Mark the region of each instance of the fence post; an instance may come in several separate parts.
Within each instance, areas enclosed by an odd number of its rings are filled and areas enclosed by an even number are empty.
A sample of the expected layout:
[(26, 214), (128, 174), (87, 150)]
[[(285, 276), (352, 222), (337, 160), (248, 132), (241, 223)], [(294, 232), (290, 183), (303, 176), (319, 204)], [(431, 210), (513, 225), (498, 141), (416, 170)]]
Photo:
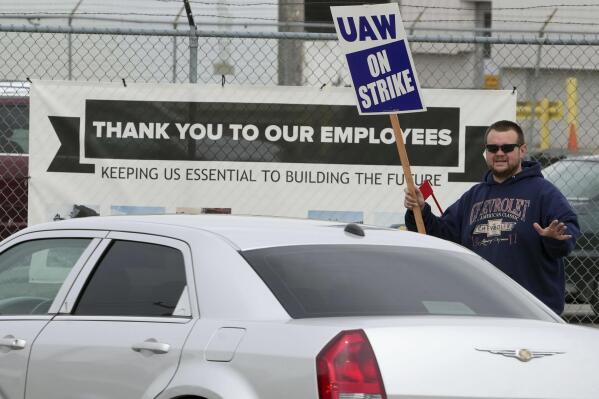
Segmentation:
[[(178, 40), (176, 35), (174, 35), (173, 38), (173, 54), (172, 77), (172, 83), (176, 83), (177, 79), (177, 44)], [(185, 9), (185, 5), (183, 5), (179, 11), (173, 23), (173, 26), (174, 30), (177, 30), (179, 22), (178, 21), (182, 13)]]
[(191, 26), (190, 29), (190, 62), (189, 75), (190, 73), (189, 79), (190, 83), (197, 83), (197, 60), (198, 40), (196, 32), (196, 26)]
[[(284, 39), (278, 39), (278, 85), (302, 85), (303, 71), (303, 48), (302, 41), (298, 40)], [(304, 22), (304, 0), (279, 0), (279, 22), (283, 24), (286, 22), (297, 23)], [(278, 30), (289, 31), (302, 31), (302, 27), (294, 27), (288, 25), (286, 26), (280, 26)]]
[[(68, 35), (68, 80), (72, 80), (72, 33), (69, 32)], [(79, 0), (71, 12), (68, 19), (68, 25), (70, 29), (72, 25), (72, 20), (75, 12), (76, 12), (83, 0)]]
[[(487, 43), (476, 43), (474, 46), (474, 67), (473, 80), (472, 84), (474, 89), (479, 89), (484, 87), (485, 77), (485, 72), (488, 64), (491, 60), (491, 45)], [(490, 17), (491, 9), (490, 2), (475, 2), (475, 37), (490, 37), (491, 33), (487, 29), (490, 25)]]
[[(537, 103), (537, 94), (538, 81), (540, 73), (540, 66), (542, 58), (542, 48), (545, 37), (545, 30), (557, 11), (556, 7), (548, 17), (539, 31), (538, 40), (539, 38), (539, 44), (537, 49), (535, 66), (534, 69), (534, 73), (532, 78), (529, 73), (529, 79), (527, 83), (527, 90), (530, 90), (530, 101), (533, 110), (536, 109)], [(527, 133), (527, 141), (532, 148), (533, 142), (533, 134), (534, 118), (532, 118), (529, 127), (526, 129)], [(548, 145), (548, 142), (539, 144), (541, 148), (544, 145)], [(541, 129), (543, 129), (543, 125), (541, 125)]]
[(186, 12), (190, 28), (189, 38), (190, 42), (190, 50), (189, 83), (197, 83), (197, 56), (198, 42), (196, 26), (193, 17), (190, 5), (188, 0), (184, 0), (184, 5)]

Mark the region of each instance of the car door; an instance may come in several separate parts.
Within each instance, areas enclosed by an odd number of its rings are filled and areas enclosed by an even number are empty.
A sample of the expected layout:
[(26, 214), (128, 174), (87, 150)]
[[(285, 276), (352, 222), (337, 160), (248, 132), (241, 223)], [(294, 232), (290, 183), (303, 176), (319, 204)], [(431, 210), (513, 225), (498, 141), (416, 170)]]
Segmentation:
[(111, 232), (91, 257), (68, 295), (57, 316), (49, 323), (38, 338), (32, 351), (27, 382), (26, 399), (108, 398), (112, 399), (153, 398), (165, 388), (176, 371), (184, 342), (192, 326), (198, 305), (189, 298), (196, 293), (192, 277), (190, 249), (183, 241), (150, 235)]
[(100, 236), (105, 236), (106, 232), (61, 231), (26, 234), (5, 243), (0, 249), (0, 397), (4, 399), (22, 399), (24, 395), (28, 358), (35, 339), (57, 310), (85, 261), (101, 241)]

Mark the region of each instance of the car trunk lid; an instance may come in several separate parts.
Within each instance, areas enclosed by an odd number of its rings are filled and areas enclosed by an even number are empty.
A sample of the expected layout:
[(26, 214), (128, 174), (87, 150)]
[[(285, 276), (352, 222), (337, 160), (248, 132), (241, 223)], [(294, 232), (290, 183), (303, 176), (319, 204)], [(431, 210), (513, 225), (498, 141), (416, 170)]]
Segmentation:
[[(599, 398), (599, 385), (596, 379), (596, 373), (599, 368), (599, 332), (591, 329), (563, 324), (522, 320), (496, 319), (488, 320), (457, 318), (461, 321), (445, 319), (408, 326), (382, 327), (374, 326), (365, 330), (376, 356), (388, 398), (484, 398)], [(517, 355), (520, 350), (521, 360)]]

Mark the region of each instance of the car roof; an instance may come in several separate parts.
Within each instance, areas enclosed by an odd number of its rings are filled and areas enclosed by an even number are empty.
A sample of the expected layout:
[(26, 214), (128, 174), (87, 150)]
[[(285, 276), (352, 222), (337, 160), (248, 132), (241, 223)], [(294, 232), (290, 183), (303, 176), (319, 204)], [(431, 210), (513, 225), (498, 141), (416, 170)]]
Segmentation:
[(462, 252), (470, 252), (466, 248), (442, 239), (402, 230), (363, 225), (359, 225), (364, 232), (364, 237), (343, 231), (349, 223), (330, 221), (273, 217), (225, 215), (196, 215), (177, 214), (169, 215), (97, 216), (71, 219), (35, 225), (27, 228), (20, 233), (54, 230), (96, 230), (138, 232), (150, 234), (167, 235), (182, 239), (189, 237), (195, 232), (208, 232), (221, 237), (239, 250), (245, 250), (268, 247), (291, 245), (340, 244), (391, 245), (441, 249)]
[(563, 161), (584, 161), (595, 162), (599, 162), (599, 155), (577, 155), (573, 156), (568, 156), (556, 162)]

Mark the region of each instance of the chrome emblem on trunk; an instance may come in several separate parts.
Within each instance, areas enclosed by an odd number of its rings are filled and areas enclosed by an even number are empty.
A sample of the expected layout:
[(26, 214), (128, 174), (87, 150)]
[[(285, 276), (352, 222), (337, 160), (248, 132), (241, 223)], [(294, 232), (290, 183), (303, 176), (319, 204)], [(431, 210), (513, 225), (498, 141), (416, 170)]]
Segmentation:
[(531, 351), (527, 349), (506, 350), (498, 349), (483, 349), (475, 348), (475, 350), (500, 355), (507, 357), (518, 359), (522, 362), (527, 362), (533, 359), (538, 358), (561, 354), (563, 354), (566, 352), (559, 352), (537, 351)]
[(527, 362), (533, 358), (533, 355), (529, 350), (525, 349), (520, 349), (519, 351), (518, 349), (516, 356), (520, 361)]

